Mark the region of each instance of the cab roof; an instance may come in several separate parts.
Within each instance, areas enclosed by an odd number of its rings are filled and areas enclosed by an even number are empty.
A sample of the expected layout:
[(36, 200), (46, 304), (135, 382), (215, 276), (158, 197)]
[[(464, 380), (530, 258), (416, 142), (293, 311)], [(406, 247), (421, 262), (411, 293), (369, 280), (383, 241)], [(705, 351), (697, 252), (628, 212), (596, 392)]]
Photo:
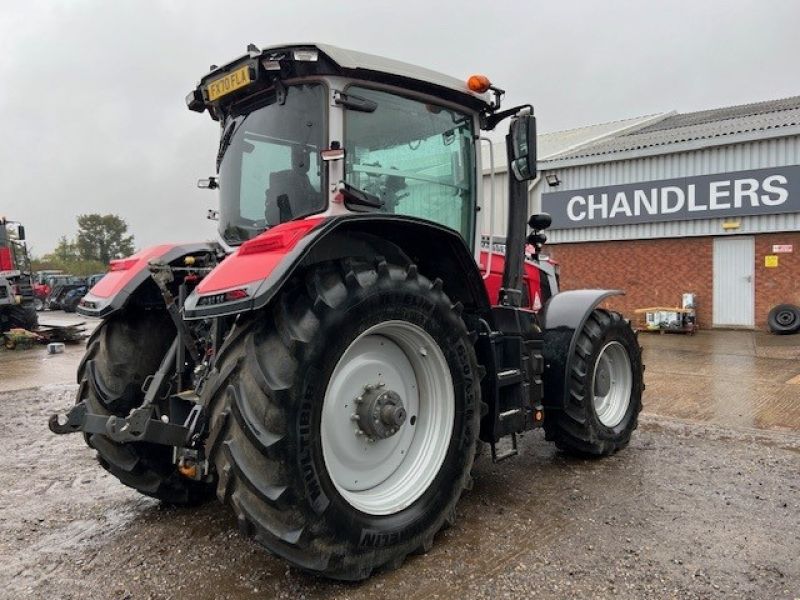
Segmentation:
[[(274, 45), (260, 49), (251, 43), (247, 48), (247, 53), (221, 67), (215, 67), (202, 78), (197, 88), (199, 98), (204, 98), (203, 89), (208, 82), (247, 63), (271, 61), (291, 62), (295, 51), (317, 50), (322, 56), (316, 61), (293, 60), (295, 71), (289, 70), (293, 75), (339, 75), (404, 87), (439, 97), (471, 108), (477, 111), (488, 111), (492, 109), (491, 99), (488, 93), (475, 93), (468, 88), (466, 78), (460, 79), (422, 67), (389, 58), (315, 42)], [(207, 107), (211, 103), (204, 99), (203, 105)]]
[(490, 101), (488, 93), (480, 94), (471, 91), (467, 86), (466, 77), (461, 79), (416, 65), (380, 56), (342, 48), (326, 44), (311, 44), (326, 54), (343, 69), (352, 70), (364, 70), (384, 73), (425, 82), (450, 89), (459, 93), (465, 94), (484, 103), (488, 107)]

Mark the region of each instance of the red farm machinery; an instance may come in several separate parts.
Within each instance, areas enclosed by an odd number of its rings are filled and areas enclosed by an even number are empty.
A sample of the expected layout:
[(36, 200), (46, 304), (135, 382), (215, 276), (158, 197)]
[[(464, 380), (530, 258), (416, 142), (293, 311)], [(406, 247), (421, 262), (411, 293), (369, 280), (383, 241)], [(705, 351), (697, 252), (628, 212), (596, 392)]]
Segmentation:
[(0, 334), (14, 328), (20, 328), (28, 330), (35, 329), (38, 323), (31, 274), (31, 267), (25, 240), (25, 229), (21, 223), (0, 217)]
[[(215, 495), (233, 509), (242, 532), (300, 569), (332, 578), (359, 581), (378, 569), (398, 567), (409, 553), (430, 549), (437, 531), (454, 521), (456, 503), (469, 484), (478, 443), (488, 444), (495, 462), (515, 454), (520, 433), (540, 427), (561, 450), (586, 456), (605, 456), (627, 445), (637, 424), (643, 386), (641, 350), (627, 320), (598, 306), (616, 290), (559, 291), (552, 266), (538, 258), (550, 216), (528, 214), (527, 186), (537, 176), (535, 119), (530, 105), (501, 109), (502, 91), (480, 75), (463, 81), (419, 67), (318, 43), (262, 48), (250, 45), (243, 57), (211, 70), (187, 96), (188, 109), (207, 114), (221, 126), (216, 175), (199, 183), (219, 193), (218, 242), (157, 246), (112, 263), (108, 274), (80, 301), (79, 313), (104, 319), (90, 339), (79, 372), (77, 404), (48, 423), (55, 433), (82, 432), (104, 468), (128, 486), (169, 503), (194, 504)], [(508, 220), (504, 255), (482, 248), (475, 221), (488, 200), (482, 197), (482, 137), (508, 119)]]

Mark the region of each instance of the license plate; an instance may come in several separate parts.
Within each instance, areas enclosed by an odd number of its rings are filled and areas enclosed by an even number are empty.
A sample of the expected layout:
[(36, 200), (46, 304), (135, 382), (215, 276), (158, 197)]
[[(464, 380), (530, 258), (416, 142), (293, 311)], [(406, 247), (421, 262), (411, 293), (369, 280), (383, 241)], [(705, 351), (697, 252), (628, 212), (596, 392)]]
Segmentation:
[(210, 102), (216, 100), (221, 97), (248, 85), (252, 82), (250, 75), (249, 66), (245, 65), (222, 77), (210, 82), (207, 86), (208, 98)]

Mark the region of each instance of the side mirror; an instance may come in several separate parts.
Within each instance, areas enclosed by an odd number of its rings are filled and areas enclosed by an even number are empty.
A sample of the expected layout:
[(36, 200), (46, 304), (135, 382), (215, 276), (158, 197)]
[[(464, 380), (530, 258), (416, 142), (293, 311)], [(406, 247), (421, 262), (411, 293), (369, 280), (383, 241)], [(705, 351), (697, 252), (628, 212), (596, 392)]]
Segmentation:
[(511, 154), (510, 159), (511, 170), (518, 181), (525, 181), (535, 178), (537, 174), (536, 119), (531, 115), (521, 115), (513, 119), (510, 126), (511, 146), (510, 150)]
[(552, 218), (550, 214), (546, 213), (540, 213), (530, 216), (528, 223), (529, 227), (535, 231), (541, 231), (549, 228), (552, 222)]
[(20, 225), (17, 226), (17, 237), (19, 241), (24, 241), (25, 239), (25, 230), (24, 226), (20, 224)]

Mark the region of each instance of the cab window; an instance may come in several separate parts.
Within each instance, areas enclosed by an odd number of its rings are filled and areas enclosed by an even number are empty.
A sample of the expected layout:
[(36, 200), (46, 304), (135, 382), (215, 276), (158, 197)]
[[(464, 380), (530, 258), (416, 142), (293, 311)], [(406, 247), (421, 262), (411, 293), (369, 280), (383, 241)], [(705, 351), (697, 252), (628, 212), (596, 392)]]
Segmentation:
[(456, 111), (381, 91), (352, 86), (346, 92), (374, 101), (378, 106), (372, 113), (347, 110), (345, 116), (346, 179), (350, 185), (379, 197), (384, 202), (383, 211), (427, 219), (458, 231), (468, 244), (472, 243), (475, 205), (474, 154), (471, 117)]

